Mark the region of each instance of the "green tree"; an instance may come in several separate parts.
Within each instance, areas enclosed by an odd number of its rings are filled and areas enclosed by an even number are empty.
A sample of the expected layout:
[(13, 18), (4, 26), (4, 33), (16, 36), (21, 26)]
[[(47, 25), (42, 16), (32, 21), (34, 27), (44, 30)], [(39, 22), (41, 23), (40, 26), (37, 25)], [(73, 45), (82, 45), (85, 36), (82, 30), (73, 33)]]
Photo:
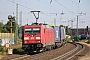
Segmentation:
[(3, 30), (3, 27), (4, 25), (1, 21), (0, 23), (0, 34)]
[(64, 27), (65, 29), (65, 26), (61, 25), (60, 26), (60, 27)]
[[(16, 42), (20, 40), (17, 34), (15, 33), (19, 31), (16, 31), (16, 26), (19, 30), (19, 26), (16, 22), (15, 17), (16, 16), (12, 17), (12, 34), (13, 32), (15, 37), (14, 38), (15, 43), (18, 43)], [(9, 19), (5, 25), (1, 22), (0, 23), (0, 33), (10, 33), (10, 22)]]
[[(18, 25), (15, 21), (15, 17), (13, 17), (12, 24), (12, 33), (15, 33), (16, 27), (16, 23), (18, 28)], [(6, 29), (9, 31), (10, 34), (10, 21), (6, 21), (8, 22), (5, 24)]]
[(67, 35), (71, 35), (70, 30), (71, 29), (67, 27), (69, 26), (65, 26), (66, 34)]
[(68, 30), (67, 35), (71, 35), (70, 28), (68, 28)]
[(8, 31), (5, 26), (1, 21), (0, 24), (0, 33), (4, 33), (8, 32)]
[(7, 22), (4, 26), (9, 33), (10, 31), (10, 24), (8, 20)]

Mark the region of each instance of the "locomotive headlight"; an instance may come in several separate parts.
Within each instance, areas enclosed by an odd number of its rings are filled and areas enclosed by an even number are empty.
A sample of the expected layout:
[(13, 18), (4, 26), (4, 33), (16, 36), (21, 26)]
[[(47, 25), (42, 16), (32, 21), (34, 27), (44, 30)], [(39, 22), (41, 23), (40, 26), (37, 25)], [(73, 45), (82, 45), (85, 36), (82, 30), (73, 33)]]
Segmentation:
[(40, 39), (40, 37), (36, 37), (36, 39)]
[(24, 40), (29, 40), (29, 37), (25, 37)]
[(36, 41), (39, 43), (40, 43), (40, 41)]

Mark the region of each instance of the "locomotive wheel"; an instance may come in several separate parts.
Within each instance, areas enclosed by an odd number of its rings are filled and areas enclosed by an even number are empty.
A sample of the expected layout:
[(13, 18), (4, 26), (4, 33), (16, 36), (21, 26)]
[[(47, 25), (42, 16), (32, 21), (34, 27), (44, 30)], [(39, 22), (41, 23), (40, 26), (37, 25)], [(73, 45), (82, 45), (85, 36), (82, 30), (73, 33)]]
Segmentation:
[(52, 46), (48, 46), (48, 51), (52, 50)]
[(34, 53), (35, 52), (30, 52), (32, 51), (28, 52), (27, 51), (27, 55), (30, 55)]

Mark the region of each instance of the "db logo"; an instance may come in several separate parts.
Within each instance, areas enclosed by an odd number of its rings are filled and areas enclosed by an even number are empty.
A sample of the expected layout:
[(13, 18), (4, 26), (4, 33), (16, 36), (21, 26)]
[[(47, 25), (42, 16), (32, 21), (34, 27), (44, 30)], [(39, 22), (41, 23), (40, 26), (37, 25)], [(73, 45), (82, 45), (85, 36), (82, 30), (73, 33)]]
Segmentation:
[(31, 37), (31, 39), (34, 39), (34, 37)]

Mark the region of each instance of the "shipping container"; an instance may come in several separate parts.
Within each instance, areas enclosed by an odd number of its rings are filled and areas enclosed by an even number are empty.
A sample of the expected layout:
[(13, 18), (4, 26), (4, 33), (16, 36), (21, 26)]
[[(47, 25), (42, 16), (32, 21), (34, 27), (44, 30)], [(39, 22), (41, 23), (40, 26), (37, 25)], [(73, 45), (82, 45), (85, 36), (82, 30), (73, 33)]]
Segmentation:
[(66, 38), (65, 28), (63, 27), (60, 28), (61, 34), (60, 32), (61, 37), (61, 41), (62, 40)]
[(55, 42), (60, 42), (60, 31), (58, 26), (53, 26), (54, 32), (54, 38)]
[(66, 42), (66, 35), (65, 28), (64, 27), (60, 27), (60, 39), (63, 43), (64, 45)]

